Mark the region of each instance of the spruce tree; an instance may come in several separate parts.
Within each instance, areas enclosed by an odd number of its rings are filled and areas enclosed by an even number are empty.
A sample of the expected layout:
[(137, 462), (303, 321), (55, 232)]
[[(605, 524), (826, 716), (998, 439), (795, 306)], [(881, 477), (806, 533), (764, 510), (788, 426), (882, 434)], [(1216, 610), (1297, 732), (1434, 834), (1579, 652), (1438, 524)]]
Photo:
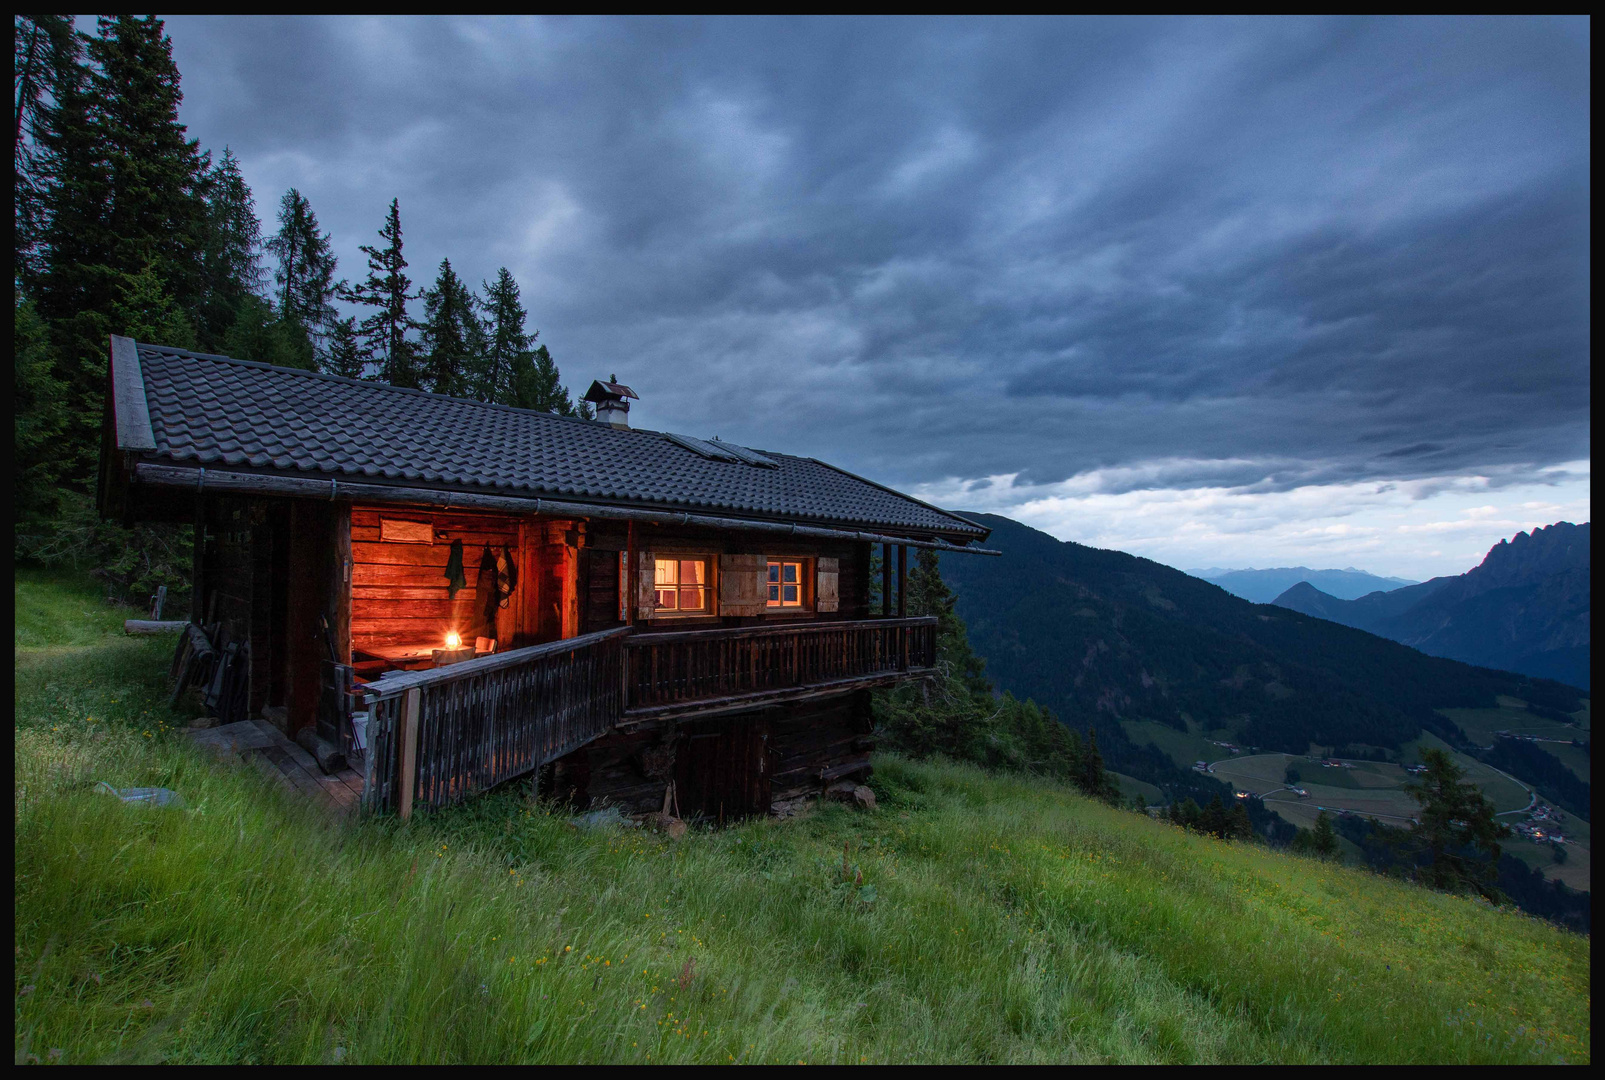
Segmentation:
[(127, 330), (115, 325), (116, 310), (144, 311), (160, 296), (159, 309), (173, 307), (192, 328), (206, 287), (202, 254), (206, 232), (206, 208), (201, 195), (208, 163), (178, 119), (179, 75), (159, 19), (119, 16), (101, 18), (82, 55), (69, 47), (55, 68), (49, 94), (39, 98), (33, 139), (38, 158), (38, 221), (23, 268), (24, 283), (50, 333), (60, 378), (67, 386), (68, 420), (60, 447), (66, 479), (87, 482), (97, 456), (109, 333)]
[(414, 297), (410, 291), (412, 283), (404, 271), (408, 264), (403, 255), (403, 240), (399, 214), (399, 200), (393, 199), (385, 224), (379, 232), (383, 245), (361, 245), (360, 250), (368, 256), (368, 277), (348, 292), (352, 302), (375, 309), (358, 327), (364, 358), (378, 364), (377, 378), (396, 386), (417, 387), (419, 383), (415, 345), (407, 336), (415, 325), (409, 316), (407, 305)]
[(278, 217), (278, 230), (264, 244), (279, 262), (274, 274), (276, 303), (282, 316), (298, 323), (316, 340), (330, 335), (337, 316), (332, 302), (338, 292), (334, 277), (338, 261), (332, 250), (332, 236), (320, 231), (316, 216), (308, 200), (293, 187), (282, 197)]
[(442, 259), (434, 287), (422, 292), (426, 318), (420, 323), (421, 385), (432, 392), (457, 396), (465, 395), (469, 388), (470, 373), (481, 361), (485, 334), (475, 310), (478, 303), (452, 268), (448, 259)]
[(515, 366), (516, 373), (513, 404), (522, 408), (568, 416), (579, 415), (569, 394), (560, 382), (560, 372), (545, 345), (541, 345), (533, 351), (522, 354)]
[(1472, 890), (1496, 900), (1502, 895), (1493, 886), (1501, 851), (1500, 840), (1509, 834), (1509, 829), (1495, 819), (1493, 805), (1476, 785), (1464, 782), (1464, 771), (1443, 751), (1426, 747), (1419, 756), (1427, 771), (1404, 789), (1422, 807), (1411, 839), (1425, 862), (1416, 873), (1428, 886), (1453, 891)]
[(14, 481), (12, 503), (19, 538), (26, 526), (54, 515), (58, 501), (56, 486), (62, 464), (55, 444), (66, 424), (66, 387), (56, 376), (46, 327), (31, 304), (14, 287)]
[(326, 373), (354, 379), (361, 377), (364, 365), (353, 316), (334, 321), (329, 328), (328, 345), (320, 367)]
[(1311, 850), (1322, 859), (1333, 859), (1338, 856), (1340, 849), (1337, 836), (1330, 815), (1325, 811), (1319, 811), (1312, 837)]
[(154, 16), (100, 16), (96, 34), (86, 45), (94, 67), (91, 82), (113, 192), (105, 224), (116, 245), (108, 253), (114, 266), (131, 275), (148, 265), (155, 269), (166, 291), (188, 315), (193, 315), (206, 289), (201, 254), (206, 233), (206, 208), (201, 196), (208, 163), (177, 117), (182, 97), (179, 72), (172, 59), (171, 42)]
[(35, 252), (42, 211), (42, 165), (39, 141), (48, 111), (55, 103), (57, 86), (65, 79), (87, 78), (81, 66), (82, 45), (70, 15), (14, 15), (14, 79), (15, 101), (14, 169), (14, 276), (29, 276), (24, 265), (30, 263)]
[(247, 297), (261, 296), (264, 274), (260, 264), (261, 230), (250, 189), (231, 150), (226, 147), (222, 158), (209, 174), (205, 190), (207, 209), (207, 237), (203, 253), (207, 291), (202, 303), (197, 334), (201, 349), (217, 352)]
[(508, 269), (504, 266), (498, 270), (495, 282), (483, 282), (484, 294), (483, 306), (487, 341), (482, 363), (472, 394), (481, 400), (506, 404), (519, 404), (517, 385), (520, 361), (526, 366), (538, 332), (526, 333), (527, 312), (521, 303), (519, 287)]

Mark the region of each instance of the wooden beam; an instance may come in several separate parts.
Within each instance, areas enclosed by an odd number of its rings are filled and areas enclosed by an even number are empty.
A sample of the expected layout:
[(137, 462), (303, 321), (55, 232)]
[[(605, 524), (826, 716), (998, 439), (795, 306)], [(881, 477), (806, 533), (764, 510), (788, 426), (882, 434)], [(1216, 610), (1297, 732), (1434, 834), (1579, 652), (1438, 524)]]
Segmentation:
[(881, 614), (883, 618), (891, 617), (892, 574), (891, 553), (892, 549), (890, 544), (882, 544), (881, 591)]
[(399, 778), (397, 806), (400, 819), (405, 821), (410, 819), (415, 787), (421, 690), (415, 687), (404, 692), (400, 715), (401, 729), (399, 733)]
[(147, 451), (156, 449), (145, 390), (136, 344), (132, 338), (112, 334), (110, 340), (116, 445), (120, 450)]

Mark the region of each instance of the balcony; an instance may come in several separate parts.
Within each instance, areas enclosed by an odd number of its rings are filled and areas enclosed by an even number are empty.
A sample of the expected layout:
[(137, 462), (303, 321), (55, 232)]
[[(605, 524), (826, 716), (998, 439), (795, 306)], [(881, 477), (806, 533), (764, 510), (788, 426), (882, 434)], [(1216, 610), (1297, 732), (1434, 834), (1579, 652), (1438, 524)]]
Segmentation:
[(364, 805), (370, 809), (394, 809), (408, 817), (415, 802), (442, 807), (552, 761), (615, 729), (628, 729), (693, 717), (708, 717), (894, 683), (934, 669), (937, 621), (933, 616), (641, 634), (622, 628), (503, 653), (427, 671), (391, 673), (359, 689), (369, 712)]

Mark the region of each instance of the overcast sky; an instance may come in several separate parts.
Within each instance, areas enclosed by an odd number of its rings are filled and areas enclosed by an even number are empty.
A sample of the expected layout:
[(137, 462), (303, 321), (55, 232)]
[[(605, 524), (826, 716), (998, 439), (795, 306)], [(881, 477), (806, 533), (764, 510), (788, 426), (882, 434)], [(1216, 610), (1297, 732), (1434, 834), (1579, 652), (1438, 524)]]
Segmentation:
[(1416, 578), (1463, 571), (1516, 529), (1589, 517), (1589, 23), (1585, 20), (464, 20), (169, 18), (191, 134), (240, 158), (269, 232), (280, 194), (297, 186), (334, 237), (342, 276), (357, 277), (391, 197), (399, 198), (413, 280), (428, 283), (443, 255), (473, 284), (508, 266), (569, 385), (615, 373), (642, 394), (631, 418), (639, 425), (820, 457), (950, 506), (1006, 513), (1062, 537), (1138, 553), (1178, 566), (1350, 566)]

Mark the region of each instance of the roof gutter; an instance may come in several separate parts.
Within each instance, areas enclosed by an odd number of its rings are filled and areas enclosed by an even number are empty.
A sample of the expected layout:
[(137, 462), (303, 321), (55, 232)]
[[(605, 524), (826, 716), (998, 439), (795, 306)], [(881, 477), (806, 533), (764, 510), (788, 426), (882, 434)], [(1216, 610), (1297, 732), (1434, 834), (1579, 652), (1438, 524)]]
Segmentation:
[(651, 522), (790, 535), (804, 538), (846, 540), (996, 556), (1002, 551), (957, 545), (938, 539), (927, 540), (874, 533), (680, 512), (665, 512), (536, 498), (532, 499), (327, 479), (279, 476), (145, 463), (135, 466), (135, 480), (146, 484), (237, 494), (277, 495), (328, 500), (338, 499), (523, 513), (559, 517)]

